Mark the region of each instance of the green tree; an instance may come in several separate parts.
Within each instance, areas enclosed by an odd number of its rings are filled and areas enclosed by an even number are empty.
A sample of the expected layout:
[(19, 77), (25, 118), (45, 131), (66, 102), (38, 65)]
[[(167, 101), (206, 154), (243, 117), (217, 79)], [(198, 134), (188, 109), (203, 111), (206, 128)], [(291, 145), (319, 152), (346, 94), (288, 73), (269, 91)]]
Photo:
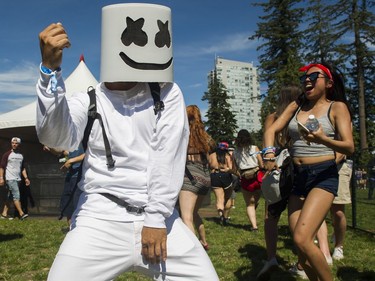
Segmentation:
[(346, 66), (343, 65), (344, 59), (336, 50), (337, 43), (341, 36), (332, 25), (332, 10), (335, 9), (335, 5), (326, 5), (327, 1), (317, 0), (310, 0), (309, 5), (306, 9), (306, 18), (303, 23), (307, 24), (303, 34), (304, 40), (304, 49), (303, 53), (305, 62), (311, 63), (316, 62), (328, 62), (340, 68)]
[(257, 24), (258, 28), (255, 32), (249, 39), (252, 40), (261, 39), (261, 45), (256, 49), (263, 52), (259, 55), (260, 69), (259, 67), (260, 80), (268, 84), (268, 91), (264, 98), (261, 111), (261, 119), (263, 123), (266, 116), (274, 111), (277, 103), (278, 94), (281, 87), (286, 85), (299, 83), (299, 74), (298, 70), (302, 63), (300, 52), (302, 45), (302, 32), (299, 31), (299, 24), (301, 23), (304, 13), (303, 8), (295, 7), (301, 0), (270, 0), (265, 3), (257, 3), (253, 5), (264, 7), (263, 8), (265, 15), (260, 17), (261, 21)]
[(225, 87), (217, 77), (216, 71), (213, 71), (209, 84), (208, 91), (203, 94), (202, 100), (208, 102), (209, 106), (208, 110), (206, 114), (207, 120), (205, 124), (207, 128), (207, 131), (216, 142), (225, 141), (232, 143), (234, 139), (234, 135), (237, 129), (236, 120), (234, 114), (232, 113), (230, 104), (227, 102), (228, 98), (227, 91)]
[(368, 0), (338, 0), (333, 15), (338, 21), (334, 25), (337, 31), (342, 37), (343, 43), (340, 44), (338, 50), (347, 60), (349, 69), (349, 82), (352, 87), (352, 105), (354, 105), (355, 113), (354, 125), (359, 131), (359, 140), (361, 150), (367, 150), (369, 137), (370, 135), (370, 145), (374, 145), (373, 141), (374, 137), (374, 113), (373, 109), (374, 99), (374, 68), (375, 52), (369, 48), (370, 45), (374, 46), (375, 42), (375, 18), (374, 13), (370, 11), (375, 5), (374, 1)]

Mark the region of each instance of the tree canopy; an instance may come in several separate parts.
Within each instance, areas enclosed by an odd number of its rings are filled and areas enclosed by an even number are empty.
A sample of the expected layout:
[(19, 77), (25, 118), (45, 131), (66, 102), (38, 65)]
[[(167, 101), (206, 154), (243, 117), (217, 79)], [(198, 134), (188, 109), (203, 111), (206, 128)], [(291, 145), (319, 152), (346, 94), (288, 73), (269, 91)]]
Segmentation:
[(203, 101), (207, 101), (209, 105), (208, 110), (206, 114), (207, 120), (205, 124), (207, 128), (207, 131), (216, 142), (225, 141), (232, 143), (234, 139), (234, 135), (237, 128), (235, 116), (231, 110), (231, 107), (227, 100), (228, 100), (227, 92), (225, 87), (220, 81), (217, 76), (216, 71), (213, 71), (209, 84), (208, 90), (202, 98)]
[(308, 1), (292, 0), (271, 0), (255, 4), (263, 7), (265, 15), (259, 17), (258, 29), (249, 39), (253, 40), (257, 39), (262, 41), (259, 47), (260, 77), (262, 81), (267, 83), (268, 88), (262, 107), (262, 124), (265, 117), (276, 105), (278, 90), (284, 85), (297, 81), (299, 67), (305, 64), (313, 62), (326, 62), (335, 66), (342, 72), (346, 82), (347, 95), (353, 110), (353, 120), (354, 130), (359, 132), (356, 142), (361, 149), (367, 150), (368, 146), (375, 148), (375, 113), (374, 109), (375, 99), (374, 81), (375, 65), (374, 61), (375, 55), (375, 20), (373, 10), (375, 2), (370, 0), (344, 0), (330, 1), (312, 0)]

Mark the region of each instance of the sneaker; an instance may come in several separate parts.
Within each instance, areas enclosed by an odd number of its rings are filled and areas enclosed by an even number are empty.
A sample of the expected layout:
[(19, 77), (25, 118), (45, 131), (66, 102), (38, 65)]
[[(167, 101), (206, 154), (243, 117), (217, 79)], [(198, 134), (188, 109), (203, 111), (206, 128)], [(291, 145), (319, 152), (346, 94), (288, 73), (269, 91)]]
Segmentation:
[(324, 255), (328, 265), (331, 266), (333, 265), (333, 260), (331, 256), (326, 256)]
[(14, 218), (13, 217), (5, 216), (1, 214), (0, 219), (13, 220)]
[(27, 213), (23, 214), (20, 218), (20, 220), (22, 220), (26, 219), (29, 215)]
[(336, 260), (340, 260), (344, 258), (343, 252), (343, 248), (341, 245), (340, 247), (336, 247), (335, 246), (334, 251), (332, 255), (332, 258)]
[(219, 220), (220, 220), (220, 225), (223, 226), (227, 226), (229, 223), (229, 218), (226, 218), (222, 215)]
[(294, 264), (292, 268), (289, 269), (289, 273), (290, 273), (295, 276), (305, 280), (308, 280), (308, 277), (303, 269), (302, 270), (298, 268), (297, 264), (298, 263)]
[(272, 259), (266, 262), (261, 270), (258, 274), (256, 278), (257, 280), (264, 281), (269, 280), (270, 278), (271, 273), (278, 268), (278, 263), (276, 259), (277, 258), (272, 258)]

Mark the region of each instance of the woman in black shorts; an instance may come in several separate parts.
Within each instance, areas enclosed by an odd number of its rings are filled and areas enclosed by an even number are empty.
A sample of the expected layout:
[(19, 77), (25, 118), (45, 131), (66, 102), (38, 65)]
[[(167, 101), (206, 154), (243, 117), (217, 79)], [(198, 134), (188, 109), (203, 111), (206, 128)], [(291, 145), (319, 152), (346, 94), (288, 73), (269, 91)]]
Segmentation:
[(215, 194), (216, 198), (216, 206), (220, 218), (220, 222), (222, 225), (226, 225), (228, 221), (228, 215), (230, 208), (227, 204), (231, 196), (233, 190), (233, 186), (232, 184), (233, 180), (232, 175), (232, 160), (228, 150), (229, 146), (227, 142), (220, 142), (215, 152), (209, 155), (209, 163), (211, 171), (210, 177), (211, 179), (211, 186)]

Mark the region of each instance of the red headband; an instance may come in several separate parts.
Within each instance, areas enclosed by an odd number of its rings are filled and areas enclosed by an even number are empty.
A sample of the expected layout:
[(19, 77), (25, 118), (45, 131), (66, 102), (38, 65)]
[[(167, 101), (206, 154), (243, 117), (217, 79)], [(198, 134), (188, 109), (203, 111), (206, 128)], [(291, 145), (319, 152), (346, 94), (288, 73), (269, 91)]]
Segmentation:
[(230, 145), (226, 142), (221, 142), (218, 144), (218, 148), (222, 150), (227, 150), (229, 146)]
[(333, 78), (331, 73), (329, 69), (323, 65), (321, 64), (311, 64), (304, 66), (299, 69), (299, 71), (303, 72), (307, 72), (310, 68), (314, 67), (318, 67), (319, 68), (327, 74), (329, 78), (333, 81)]

